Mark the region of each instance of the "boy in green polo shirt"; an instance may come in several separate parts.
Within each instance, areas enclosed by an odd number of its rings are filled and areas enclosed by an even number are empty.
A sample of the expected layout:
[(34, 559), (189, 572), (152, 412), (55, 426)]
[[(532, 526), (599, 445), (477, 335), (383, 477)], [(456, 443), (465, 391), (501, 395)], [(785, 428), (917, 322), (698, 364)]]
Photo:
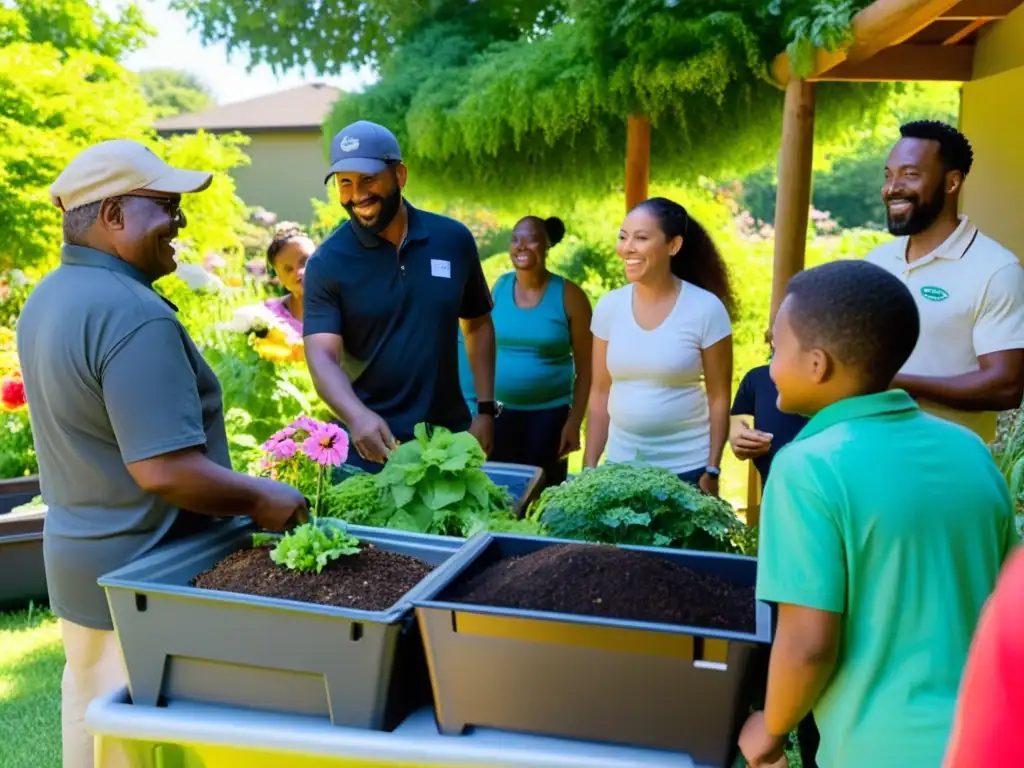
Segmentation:
[(765, 710), (751, 715), (740, 736), (740, 748), (753, 768), (780, 761), (785, 737), (812, 709), (822, 737), (816, 762), (830, 768), (939, 768), (949, 734), (958, 686), (977, 619), (1016, 537), (1009, 491), (985, 444), (966, 428), (923, 413), (906, 393), (888, 386), (914, 349), (920, 328), (914, 298), (898, 278), (865, 261), (839, 261), (794, 276), (775, 320), (771, 375), (779, 390), (779, 410), (811, 416), (808, 426), (776, 456), (763, 500), (758, 571), (758, 598), (778, 605), (778, 622), (771, 657)]

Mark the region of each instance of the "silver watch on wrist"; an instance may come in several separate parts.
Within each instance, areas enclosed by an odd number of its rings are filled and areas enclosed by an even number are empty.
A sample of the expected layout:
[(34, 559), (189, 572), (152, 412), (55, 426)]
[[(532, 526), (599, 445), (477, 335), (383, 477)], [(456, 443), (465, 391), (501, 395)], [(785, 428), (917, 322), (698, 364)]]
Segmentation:
[(714, 478), (719, 478), (722, 470), (718, 467), (712, 466), (707, 466), (705, 469), (705, 473)]

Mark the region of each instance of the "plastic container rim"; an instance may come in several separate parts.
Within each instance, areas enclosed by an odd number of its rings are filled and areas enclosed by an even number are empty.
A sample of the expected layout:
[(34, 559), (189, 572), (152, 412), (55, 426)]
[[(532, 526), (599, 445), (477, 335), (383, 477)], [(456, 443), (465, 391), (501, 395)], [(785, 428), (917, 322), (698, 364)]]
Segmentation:
[[(412, 598), (431, 587), (434, 581), (442, 575), (441, 563), (386, 611), (372, 611), (323, 605), (281, 598), (264, 597), (223, 591), (202, 589), (188, 585), (171, 585), (148, 581), (133, 575), (152, 566), (153, 561), (165, 561), (167, 551), (193, 552), (222, 546), (234, 539), (256, 532), (256, 527), (247, 517), (232, 521), (215, 532), (203, 532), (178, 541), (164, 548), (159, 547), (135, 561), (100, 577), (96, 582), (106, 590), (124, 590), (208, 603), (227, 603), (235, 606), (306, 615), (312, 614), (364, 623), (396, 624), (412, 609)], [(377, 544), (396, 542), (415, 543), (453, 556), (467, 540), (379, 528), (350, 525), (347, 529), (360, 540)], [(163, 565), (157, 565), (161, 572), (168, 568)]]
[[(502, 540), (531, 541), (542, 542), (548, 545), (567, 544), (600, 544), (593, 542), (547, 537), (481, 532), (473, 537), (446, 562), (430, 575), (441, 573), (430, 585), (411, 600), (415, 610), (437, 610), (585, 625), (598, 627), (621, 628), (735, 641), (770, 643), (772, 639), (770, 605), (755, 598), (755, 628), (753, 632), (740, 632), (672, 624), (608, 618), (524, 609), (516, 609), (437, 600), (436, 597), (458, 579), (492, 543)], [(756, 563), (756, 558), (743, 555), (631, 545), (607, 545), (622, 549), (659, 555), (669, 552), (682, 552), (701, 558), (723, 559)]]

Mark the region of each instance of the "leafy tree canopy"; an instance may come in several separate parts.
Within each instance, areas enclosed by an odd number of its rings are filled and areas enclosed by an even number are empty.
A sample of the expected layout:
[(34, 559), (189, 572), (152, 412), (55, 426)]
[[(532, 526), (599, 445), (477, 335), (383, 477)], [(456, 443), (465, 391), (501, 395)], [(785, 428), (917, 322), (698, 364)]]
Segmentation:
[[(701, 176), (740, 175), (776, 157), (781, 127), (782, 93), (768, 81), (767, 64), (784, 46), (783, 22), (758, 0), (688, 0), (570, 0), (564, 5), (570, 16), (512, 40), (490, 39), (460, 21), (433, 23), (411, 34), (381, 67), (379, 84), (337, 103), (325, 127), (327, 138), (355, 119), (373, 119), (394, 129), (420, 183), (477, 199), (559, 197), (602, 192), (622, 182), (627, 114), (647, 114), (652, 120), (652, 176), (663, 181), (691, 181)], [(890, 85), (832, 84), (818, 87), (818, 139), (827, 142), (856, 127), (873, 123)]]
[(140, 84), (147, 101), (153, 109), (158, 118), (200, 111), (214, 106), (215, 102), (209, 87), (200, 77), (189, 72), (179, 70), (154, 68), (138, 72)]
[[(252, 64), (266, 63), (279, 70), (309, 66), (321, 73), (337, 73), (344, 64), (373, 64), (382, 80), (363, 94), (339, 101), (325, 129), (330, 135), (355, 118), (375, 119), (394, 129), (415, 169), (413, 188), (429, 185), (472, 198), (600, 193), (621, 181), (627, 114), (644, 113), (653, 120), (653, 175), (664, 180), (691, 180), (699, 175), (736, 175), (764, 163), (777, 153), (783, 97), (769, 82), (768, 62), (788, 45), (806, 61), (811, 46), (835, 47), (844, 43), (852, 14), (868, 0), (451, 0), (327, 0), (317, 3), (282, 3), (277, 0), (176, 0), (205, 38), (248, 53)], [(830, 139), (872, 120), (890, 86), (844, 84), (819, 87), (819, 139)]]
[(278, 0), (172, 0), (172, 7), (184, 11), (205, 42), (225, 43), (230, 51), (240, 50), (248, 54), (253, 65), (266, 64), (279, 71), (310, 66), (320, 74), (338, 74), (344, 64), (380, 64), (405, 43), (409, 35), (425, 23), (459, 21), (477, 35), (492, 39), (512, 39), (536, 29), (545, 29), (564, 15), (565, 0), (322, 0), (318, 2), (282, 2)]
[(119, 17), (112, 17), (93, 3), (80, 0), (17, 0), (0, 6), (0, 47), (16, 43), (50, 43), (60, 51), (83, 50), (116, 59), (141, 48), (155, 31), (146, 23), (139, 7), (133, 3), (121, 10)]
[[(61, 50), (35, 28), (34, 16), (47, 0), (25, 2), (26, 15), (5, 7), (0, 25), (9, 42), (0, 48), (0, 189), (0, 270), (17, 267), (42, 272), (54, 263), (62, 240), (60, 211), (50, 203), (48, 187), (72, 157), (88, 145), (117, 137), (143, 141), (170, 162), (217, 172), (214, 185), (186, 207), (200, 214), (183, 233), (192, 252), (200, 257), (210, 250), (240, 251), (237, 234), (244, 221), (245, 210), (226, 171), (248, 161), (240, 148), (245, 138), (202, 135), (160, 140), (151, 129), (153, 115), (134, 76), (107, 54), (123, 53), (137, 43), (140, 28), (130, 13), (124, 23), (107, 19), (85, 0), (50, 4), (54, 12), (49, 38), (74, 45)], [(102, 20), (90, 28), (86, 20)]]

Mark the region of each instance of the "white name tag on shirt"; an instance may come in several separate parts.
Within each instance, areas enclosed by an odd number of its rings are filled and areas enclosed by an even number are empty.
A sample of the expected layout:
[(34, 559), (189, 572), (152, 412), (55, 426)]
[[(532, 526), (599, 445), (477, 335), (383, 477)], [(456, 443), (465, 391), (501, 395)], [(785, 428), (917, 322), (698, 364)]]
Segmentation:
[(451, 278), (451, 266), (449, 261), (436, 259), (431, 259), (431, 275), (435, 277)]

